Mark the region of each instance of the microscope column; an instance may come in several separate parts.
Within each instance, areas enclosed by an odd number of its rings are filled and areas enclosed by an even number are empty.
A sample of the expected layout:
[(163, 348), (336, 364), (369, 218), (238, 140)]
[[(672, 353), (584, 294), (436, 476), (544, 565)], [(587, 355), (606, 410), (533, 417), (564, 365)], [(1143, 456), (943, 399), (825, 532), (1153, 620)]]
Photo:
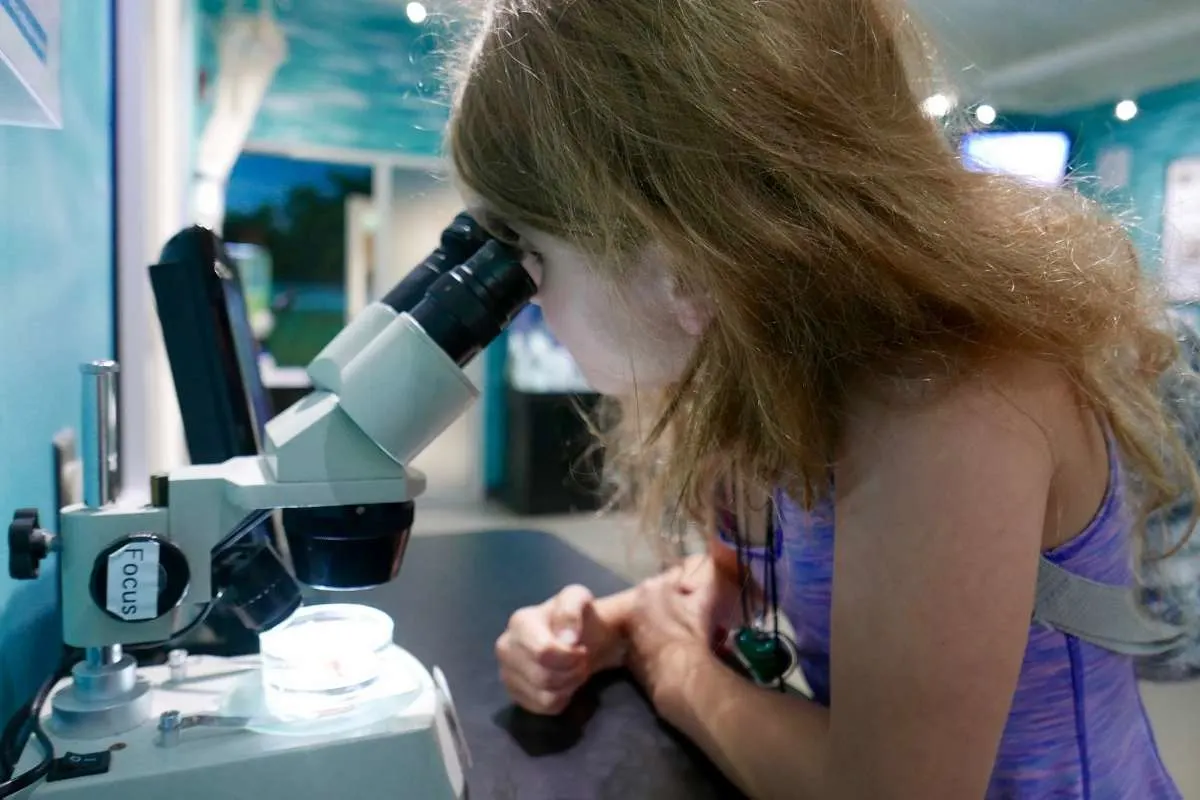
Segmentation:
[[(138, 677), (136, 660), (123, 652), (121, 644), (86, 648), (84, 660), (74, 666), (70, 683), (56, 693), (52, 699), (52, 727), (57, 734), (74, 739), (97, 739), (131, 730), (150, 718), (151, 708), (148, 682)], [(85, 505), (92, 509), (101, 509), (114, 501), (116, 488), (113, 479), (116, 470), (118, 451), (116, 432), (117, 413), (115, 383), (119, 368), (115, 362), (101, 361), (82, 365), (83, 390), (82, 395), (81, 446)]]
[(117, 433), (116, 382), (120, 367), (113, 361), (98, 361), (82, 365), (80, 369), (82, 376), (82, 421), (81, 437), (84, 503), (91, 508), (100, 508), (116, 500), (113, 480), (118, 454)]
[(89, 648), (85, 649), (85, 662), (89, 668), (98, 668), (117, 664), (123, 659), (123, 650), (121, 645), (109, 645), (109, 646)]
[[(113, 361), (97, 361), (81, 365), (82, 389), (81, 443), (83, 495), (85, 505), (91, 508), (101, 508), (115, 500), (112, 480), (117, 453), (116, 421), (118, 412), (116, 406), (116, 381), (120, 366)], [(86, 649), (85, 656), (86, 665), (96, 668), (115, 665), (120, 662), (123, 654), (119, 644), (108, 647)]]

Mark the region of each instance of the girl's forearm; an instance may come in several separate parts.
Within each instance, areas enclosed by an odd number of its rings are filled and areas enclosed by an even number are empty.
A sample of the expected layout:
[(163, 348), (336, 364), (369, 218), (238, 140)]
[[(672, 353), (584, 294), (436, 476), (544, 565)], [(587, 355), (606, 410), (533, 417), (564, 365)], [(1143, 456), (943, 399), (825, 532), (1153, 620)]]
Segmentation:
[(785, 695), (758, 687), (734, 673), (711, 654), (698, 650), (669, 704), (659, 712), (707, 754), (721, 770), (749, 796), (760, 800), (820, 798), (834, 798), (826, 767), (829, 718), (828, 710), (796, 695)]
[[(831, 798), (826, 765), (829, 711), (796, 695), (785, 695), (757, 687), (727, 668), (709, 649), (697, 648), (669, 701), (659, 712), (707, 754), (717, 766), (751, 798), (775, 799)], [(636, 610), (638, 588), (634, 587), (596, 600), (594, 608), (601, 621), (616, 634), (610, 647), (600, 656), (595, 672), (622, 666), (628, 646), (627, 627)]]

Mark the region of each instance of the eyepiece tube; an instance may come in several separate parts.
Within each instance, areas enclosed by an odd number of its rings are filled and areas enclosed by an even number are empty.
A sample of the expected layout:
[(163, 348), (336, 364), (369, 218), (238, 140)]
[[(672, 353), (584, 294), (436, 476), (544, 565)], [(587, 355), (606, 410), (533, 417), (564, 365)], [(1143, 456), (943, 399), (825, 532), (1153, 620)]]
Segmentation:
[(409, 313), (422, 328), (459, 366), (463, 366), (500, 334), (516, 315), (536, 294), (537, 286), (522, 265), (519, 254), (516, 250), (493, 239), (484, 245), (469, 260), (455, 267), (434, 281), (423, 298)]
[[(371, 304), (337, 335), (308, 366), (308, 372), (314, 387), (340, 394), (344, 370), (356, 358), (402, 314), (412, 312), (435, 295), (447, 295), (419, 313), (423, 328), (432, 333), (435, 341), (461, 366), (500, 332), (495, 324), (481, 325), (481, 320), (490, 320), (502, 326), (524, 305), (535, 289), (514, 251), (498, 243), (466, 212), (459, 214), (442, 233), (439, 246), (414, 268), (379, 302)], [(506, 260), (504, 264), (488, 264), (503, 253)], [(485, 249), (489, 254), (484, 260), (474, 261)], [(476, 262), (476, 267), (467, 270), (466, 263)], [(450, 280), (454, 285), (444, 284), (437, 288), (442, 280)], [(501, 306), (514, 306), (505, 312)]]
[(410, 311), (423, 299), (435, 281), (455, 267), (465, 262), (492, 238), (484, 230), (469, 214), (461, 213), (443, 231), (439, 246), (385, 295), (382, 301), (399, 313)]

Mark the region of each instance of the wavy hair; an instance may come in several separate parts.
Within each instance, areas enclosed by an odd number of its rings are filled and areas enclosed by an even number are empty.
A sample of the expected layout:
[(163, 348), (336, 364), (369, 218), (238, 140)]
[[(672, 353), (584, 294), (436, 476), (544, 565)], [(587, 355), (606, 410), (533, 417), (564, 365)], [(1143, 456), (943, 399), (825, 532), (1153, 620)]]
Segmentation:
[(624, 255), (654, 241), (669, 254), (669, 267), (683, 290), (708, 300), (714, 316), (684, 376), (666, 392), (622, 400), (623, 438), (607, 459), (621, 473), (619, 483), (657, 525), (664, 510), (694, 521), (711, 519), (715, 482), (731, 477), (755, 488), (780, 486), (810, 507), (826, 493), (850, 394), (866, 384), (920, 377), (953, 380), (982, 369), (990, 358), (1017, 354), (1058, 364), (1111, 429), (1127, 466), (1137, 475), (1144, 516), (1196, 481), (1157, 392), (1158, 379), (1174, 358), (1177, 346), (1162, 324), (1162, 310), (1122, 227), (1072, 191), (1037, 188), (1009, 178), (965, 170), (943, 128), (920, 110), (929, 51), (902, 10), (882, 0), (491, 0), (457, 76), (447, 143), (456, 176), (498, 216), (566, 239), (590, 251), (619, 283)]

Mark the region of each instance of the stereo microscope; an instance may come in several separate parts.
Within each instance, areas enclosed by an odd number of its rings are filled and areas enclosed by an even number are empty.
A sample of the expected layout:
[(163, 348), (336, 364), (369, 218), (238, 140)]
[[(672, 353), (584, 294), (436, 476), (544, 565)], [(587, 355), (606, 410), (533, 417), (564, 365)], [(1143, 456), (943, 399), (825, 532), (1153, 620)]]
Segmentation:
[[(115, 363), (84, 365), (84, 503), (62, 509), (57, 535), (43, 531), (34, 511), (18, 511), (9, 532), (11, 574), (35, 579), (40, 561), (52, 553), (59, 559), (64, 642), (86, 653), (29, 722), (31, 735), (1, 795), (90, 800), (237, 798), (462, 798), (468, 757), (445, 680), (393, 643), (392, 620), (382, 612), (356, 604), (302, 605), (299, 583), (332, 590), (364, 589), (396, 577), (425, 477), (406, 465), (473, 402), (478, 393), (461, 368), (505, 328), (537, 290), (515, 251), (490, 237), (464, 213), (445, 230), (438, 248), (380, 301), (363, 310), (308, 366), (313, 392), (266, 423), (262, 452), (217, 464), (185, 466), (153, 479), (150, 505), (132, 509), (107, 502), (113, 439)], [(260, 633), (260, 654), (242, 657), (197, 656), (173, 649), (165, 666), (139, 667), (130, 652), (141, 645), (171, 643), (197, 627), (216, 602), (231, 604), (244, 624)], [(200, 258), (220, 270), (222, 243), (208, 230), (192, 228), (177, 235), (164, 249), (163, 263)], [(277, 509), (294, 509), (285, 527), (291, 570), (271, 548), (240, 548), (239, 540)]]

